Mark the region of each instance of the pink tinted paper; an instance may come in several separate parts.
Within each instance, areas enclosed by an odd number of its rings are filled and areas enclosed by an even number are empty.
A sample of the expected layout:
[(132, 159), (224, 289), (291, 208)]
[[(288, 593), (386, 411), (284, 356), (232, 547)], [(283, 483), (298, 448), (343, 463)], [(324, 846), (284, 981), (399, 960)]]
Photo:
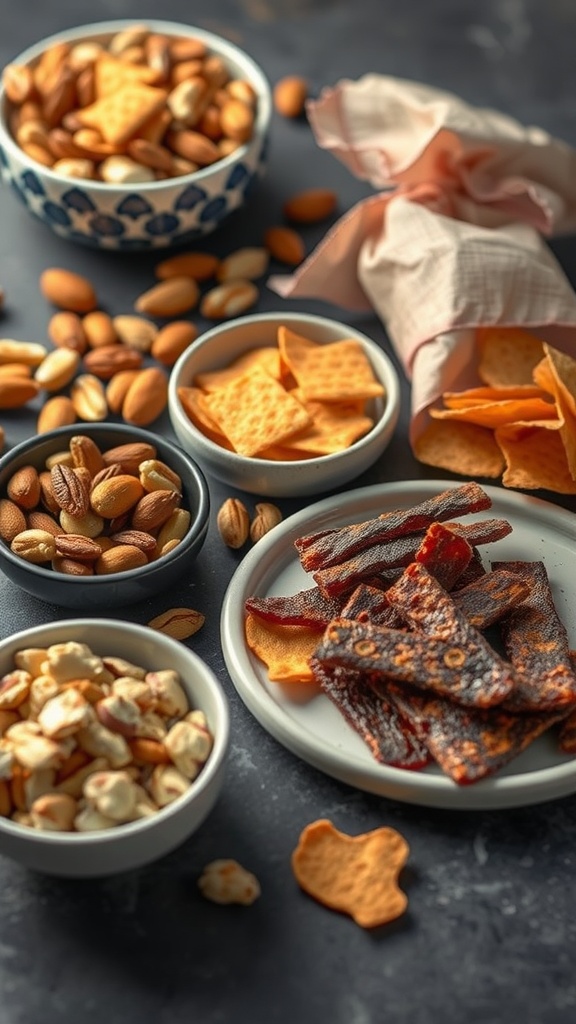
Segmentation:
[(272, 277), (268, 284), (283, 296), (320, 298), (351, 310), (376, 310), (412, 383), (412, 439), (426, 425), (426, 410), (445, 390), (474, 383), (474, 327), (491, 325), (524, 327), (556, 347), (576, 356), (576, 295), (543, 237), (571, 231), (576, 227), (576, 151), (538, 128), (525, 126), (497, 111), (473, 108), (455, 96), (421, 84), (369, 74), (357, 82), (343, 81), (307, 106), (309, 119), (318, 144), (334, 153), (356, 176), (371, 183), (380, 192), (361, 202), (338, 221), (307, 260), (290, 277)]

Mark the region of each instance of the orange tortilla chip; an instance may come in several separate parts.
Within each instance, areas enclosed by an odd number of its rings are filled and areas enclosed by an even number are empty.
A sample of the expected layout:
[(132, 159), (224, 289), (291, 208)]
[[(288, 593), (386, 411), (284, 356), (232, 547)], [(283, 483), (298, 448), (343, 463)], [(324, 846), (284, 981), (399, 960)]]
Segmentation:
[(416, 440), (413, 445), (415, 457), (422, 463), (470, 477), (499, 477), (505, 467), (505, 460), (491, 430), (471, 423), (433, 420)]
[(281, 362), (279, 350), (275, 347), (262, 347), (248, 351), (223, 369), (197, 374), (194, 381), (195, 385), (207, 392), (211, 392), (225, 386), (238, 377), (255, 367), (260, 367), (276, 379), (280, 381), (282, 374)]
[(496, 428), (509, 422), (552, 419), (557, 419), (557, 412), (554, 403), (540, 398), (531, 398), (491, 402), (453, 409), (430, 409), (430, 415), (436, 419), (451, 420), (476, 424), (483, 427)]
[(238, 453), (248, 456), (253, 456), (273, 444), (280, 444), (292, 435), (309, 425), (310, 417), (306, 409), (271, 376), (258, 367), (237, 378), (225, 387), (209, 394), (206, 399), (208, 411)]
[(269, 681), (287, 683), (316, 683), (309, 664), (309, 659), (317, 648), (322, 632), (307, 627), (276, 625), (248, 613), (245, 623), (245, 631), (247, 646), (267, 666)]
[(525, 385), (498, 387), (483, 386), (483, 387), (470, 388), (460, 392), (446, 392), (441, 396), (445, 406), (450, 409), (456, 409), (471, 406), (475, 404), (482, 405), (492, 401), (518, 400), (535, 398), (546, 399), (549, 389), (545, 389), (536, 385)]
[(576, 360), (557, 350), (545, 344), (544, 348), (551, 374), (556, 386), (554, 392), (556, 396), (559, 390), (563, 396), (565, 405), (571, 412), (572, 416), (576, 416)]
[(278, 329), (278, 340), (281, 356), (293, 375), (299, 387), (308, 400), (340, 401), (352, 398), (373, 398), (384, 395), (384, 388), (377, 380), (371, 365), (360, 344), (352, 338), (326, 344), (319, 344), (290, 330), (281, 325)]
[(552, 360), (548, 350), (546, 355), (534, 370), (534, 377), (542, 386), (548, 389), (555, 399), (558, 414), (561, 424), (559, 428), (566, 454), (569, 470), (572, 477), (576, 480), (576, 417), (572, 410), (573, 404), (569, 399), (558, 375), (554, 372)]
[(385, 924), (401, 916), (407, 908), (408, 900), (398, 884), (399, 875), (409, 856), (409, 847), (403, 836), (393, 828), (383, 827), (353, 837), (341, 832), (327, 819), (320, 819), (305, 826), (291, 860), (293, 873), (302, 890), (328, 908), (347, 914), (362, 928), (373, 928)]
[(527, 489), (545, 489), (565, 494), (576, 494), (576, 482), (571, 474), (565, 449), (560, 430), (561, 421), (549, 421), (541, 424), (529, 423), (524, 424), (518, 423), (498, 429), (495, 436), (506, 462), (506, 466), (502, 479), (503, 486)]
[(480, 352), (478, 372), (480, 378), (487, 386), (498, 387), (533, 383), (532, 371), (543, 355), (543, 344), (536, 336), (522, 329), (513, 327), (486, 327), (477, 329), (476, 336)]

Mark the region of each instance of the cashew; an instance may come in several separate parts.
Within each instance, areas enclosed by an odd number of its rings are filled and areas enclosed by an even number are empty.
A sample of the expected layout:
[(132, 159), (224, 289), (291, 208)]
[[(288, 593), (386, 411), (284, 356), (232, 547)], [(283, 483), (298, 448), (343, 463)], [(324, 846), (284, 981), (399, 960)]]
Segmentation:
[(135, 784), (128, 774), (122, 771), (102, 771), (94, 774), (86, 779), (83, 789), (83, 795), (87, 802), (104, 816), (116, 822), (124, 822), (130, 819), (134, 812), (137, 800), (137, 792)]
[(47, 793), (38, 797), (32, 804), (30, 808), (30, 816), (33, 827), (45, 831), (51, 831), (66, 832), (72, 830), (77, 810), (77, 801), (65, 794)]
[(261, 890), (257, 878), (233, 859), (218, 859), (207, 865), (198, 881), (198, 885), (202, 893), (207, 899), (220, 904), (238, 903), (244, 905), (250, 905), (260, 896)]
[(177, 672), (173, 670), (162, 670), (147, 673), (144, 680), (149, 684), (156, 699), (158, 711), (170, 718), (184, 716), (189, 710), (188, 698), (180, 682), (180, 678)]
[(202, 766), (206, 761), (211, 749), (212, 741), (209, 733), (199, 727), (194, 723), (183, 721), (179, 721), (172, 726), (164, 740), (164, 744), (174, 764), (186, 777), (192, 780), (197, 776)]

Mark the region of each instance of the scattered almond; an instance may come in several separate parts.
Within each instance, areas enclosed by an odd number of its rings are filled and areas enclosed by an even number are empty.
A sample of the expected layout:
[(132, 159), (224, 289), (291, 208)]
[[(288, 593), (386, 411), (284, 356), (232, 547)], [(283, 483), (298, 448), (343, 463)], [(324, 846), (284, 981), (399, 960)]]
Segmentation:
[(147, 426), (159, 417), (166, 407), (168, 395), (168, 378), (164, 370), (158, 367), (146, 367), (138, 375), (129, 385), (122, 404), (122, 417), (127, 422), (139, 426)]
[(255, 505), (256, 514), (250, 526), (250, 540), (255, 543), (268, 533), (272, 529), (282, 521), (282, 514), (279, 508), (272, 503), (262, 502)]
[(173, 366), (179, 357), (198, 336), (198, 330), (196, 326), (188, 321), (173, 321), (162, 328), (158, 331), (152, 343), (150, 353), (154, 359), (168, 367)]
[(305, 256), (305, 246), (302, 237), (293, 229), (287, 226), (271, 226), (265, 233), (264, 242), (272, 257), (280, 262), (293, 266), (300, 264)]
[(296, 118), (302, 115), (308, 94), (308, 86), (306, 80), (300, 76), (294, 75), (284, 77), (277, 82), (273, 90), (273, 100), (276, 111), (281, 115), (287, 118)]
[(193, 609), (185, 607), (176, 607), (163, 612), (148, 622), (148, 626), (164, 633), (177, 640), (185, 640), (197, 632), (205, 622), (205, 615)]
[(269, 254), (266, 248), (258, 247), (244, 247), (232, 253), (222, 260), (217, 272), (217, 277), (220, 282), (226, 282), (239, 279), (252, 280), (262, 277), (268, 270)]
[(38, 415), (36, 425), (36, 432), (39, 434), (48, 432), (56, 428), (73, 424), (76, 420), (76, 414), (71, 399), (65, 395), (55, 395), (48, 399), (44, 404)]
[(295, 194), (284, 203), (284, 214), (288, 220), (308, 224), (317, 222), (326, 219), (334, 213), (337, 203), (337, 197), (334, 191), (324, 188), (313, 188)]
[(180, 315), (197, 306), (200, 294), (198, 284), (193, 278), (182, 276), (178, 277), (172, 277), (160, 282), (138, 297), (135, 302), (135, 307), (138, 312), (161, 318), (166, 318)]
[(200, 304), (200, 311), (203, 316), (209, 319), (221, 319), (236, 316), (250, 308), (257, 302), (259, 295), (259, 290), (253, 282), (246, 280), (236, 280), (227, 282), (217, 286), (205, 293)]
[(81, 275), (63, 268), (48, 268), (40, 275), (40, 289), (44, 297), (53, 304), (65, 310), (81, 313), (87, 313), (96, 308), (96, 294), (90, 281)]
[(229, 498), (221, 506), (217, 515), (217, 525), (221, 538), (228, 547), (235, 549), (242, 547), (248, 539), (250, 530), (250, 518), (246, 506), (239, 498)]
[(213, 254), (201, 252), (184, 252), (174, 256), (170, 257), (157, 264), (155, 268), (155, 273), (158, 278), (164, 279), (181, 276), (191, 277), (200, 282), (208, 280), (216, 275), (219, 264), (219, 258)]

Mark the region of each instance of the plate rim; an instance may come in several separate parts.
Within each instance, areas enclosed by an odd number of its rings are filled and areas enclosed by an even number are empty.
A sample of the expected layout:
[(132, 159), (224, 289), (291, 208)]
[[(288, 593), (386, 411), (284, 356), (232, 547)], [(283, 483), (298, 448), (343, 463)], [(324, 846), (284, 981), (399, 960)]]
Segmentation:
[[(314, 734), (298, 727), (262, 685), (251, 666), (253, 659), (244, 642), (236, 643), (247, 587), (258, 574), (259, 569), (276, 549), (292, 554), (291, 539), (317, 526), (319, 517), (348, 512), (381, 496), (386, 500), (418, 491), (422, 500), (444, 490), (461, 486), (465, 481), (418, 479), (375, 484), (328, 496), (290, 515), (258, 542), (243, 558), (230, 580), (223, 599), (220, 622), (220, 638), (225, 663), (235, 689), (245, 705), (264, 729), (283, 746), (302, 760), (326, 774), (363, 791), (408, 803), (439, 808), (474, 810), (499, 809), (531, 805), (576, 793), (576, 759), (518, 774), (488, 778), (469, 786), (460, 786), (446, 776), (419, 772), (368, 762), (329, 743), (320, 754)], [(573, 512), (542, 498), (492, 485), (480, 484), (502, 513), (507, 506), (515, 512), (531, 509), (562, 534), (576, 540), (576, 517)], [(288, 556), (281, 564), (265, 570), (255, 579), (256, 587), (268, 583), (292, 560)], [(258, 685), (246, 677), (247, 667)]]

